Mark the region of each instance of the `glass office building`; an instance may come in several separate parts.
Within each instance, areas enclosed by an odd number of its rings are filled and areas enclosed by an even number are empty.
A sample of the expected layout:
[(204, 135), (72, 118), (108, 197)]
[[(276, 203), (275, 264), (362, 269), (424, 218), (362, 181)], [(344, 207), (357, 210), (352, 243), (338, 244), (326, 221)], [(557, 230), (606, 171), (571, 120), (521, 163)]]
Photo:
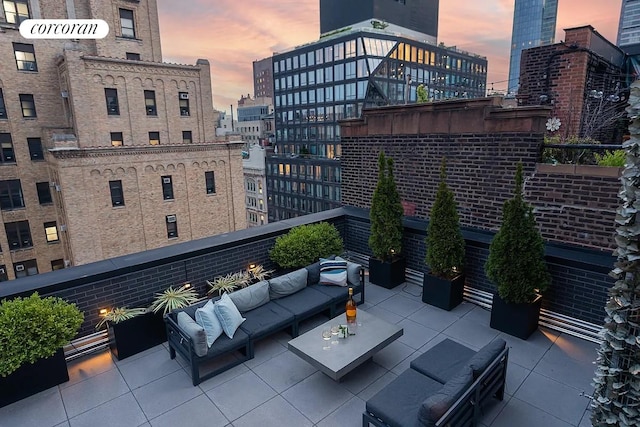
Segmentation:
[(341, 206), (340, 182), (341, 178), (340, 156), (341, 152), (339, 120), (360, 117), (363, 108), (416, 102), (416, 86), (424, 84), (432, 100), (485, 97), (487, 64), (486, 58), (453, 49), (444, 48), (372, 30), (359, 29), (344, 32), (273, 56), (276, 146), (273, 153), (267, 157), (267, 185), (269, 222), (329, 209)]
[(508, 94), (516, 94), (519, 85), (520, 63), (522, 50), (530, 48), (554, 43), (556, 26), (558, 0), (515, 0), (510, 60), (508, 90)]
[(640, 44), (640, 0), (623, 0), (621, 10), (619, 26), (617, 38), (617, 45), (620, 47)]

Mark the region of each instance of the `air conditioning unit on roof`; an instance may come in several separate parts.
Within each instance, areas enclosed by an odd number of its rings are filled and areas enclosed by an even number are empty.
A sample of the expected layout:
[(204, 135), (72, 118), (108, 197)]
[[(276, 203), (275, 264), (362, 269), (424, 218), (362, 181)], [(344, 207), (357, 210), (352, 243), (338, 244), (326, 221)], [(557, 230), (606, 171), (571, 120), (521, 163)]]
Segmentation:
[(187, 93), (180, 93), (179, 96), (180, 99), (189, 99), (189, 94)]

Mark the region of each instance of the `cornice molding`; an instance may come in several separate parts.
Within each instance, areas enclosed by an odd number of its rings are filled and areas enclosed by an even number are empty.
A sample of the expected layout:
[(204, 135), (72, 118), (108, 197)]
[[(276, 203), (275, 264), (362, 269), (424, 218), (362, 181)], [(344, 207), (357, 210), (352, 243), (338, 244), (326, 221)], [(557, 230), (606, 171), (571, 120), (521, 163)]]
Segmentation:
[(171, 75), (175, 75), (191, 77), (200, 77), (201, 67), (164, 63), (134, 61), (117, 58), (84, 55), (82, 58), (86, 68), (95, 70), (116, 71), (148, 74)]
[(111, 157), (122, 156), (153, 155), (175, 153), (206, 152), (240, 150), (243, 146), (243, 142), (232, 142), (228, 143), (195, 144), (154, 146), (142, 147), (143, 146), (117, 147), (83, 148), (79, 149), (50, 149), (49, 152), (55, 159), (90, 158)]

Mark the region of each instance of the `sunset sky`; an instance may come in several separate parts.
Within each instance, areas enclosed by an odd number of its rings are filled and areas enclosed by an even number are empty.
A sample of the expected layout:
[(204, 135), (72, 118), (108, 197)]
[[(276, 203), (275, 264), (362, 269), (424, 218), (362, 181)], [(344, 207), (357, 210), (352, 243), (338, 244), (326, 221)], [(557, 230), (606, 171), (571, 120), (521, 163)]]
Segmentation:
[[(207, 58), (211, 64), (214, 105), (218, 110), (229, 111), (231, 103), (235, 107), (241, 94), (253, 93), (252, 62), (289, 48), (319, 39), (319, 0), (191, 0), (184, 2), (172, 0), (158, 0), (164, 62), (192, 64), (199, 58)], [(488, 57), (488, 70), (487, 87), (505, 91), (507, 84), (514, 0), (440, 0), (438, 42)], [(621, 0), (559, 0), (556, 42), (564, 39), (564, 29), (590, 24), (612, 43), (616, 42)]]

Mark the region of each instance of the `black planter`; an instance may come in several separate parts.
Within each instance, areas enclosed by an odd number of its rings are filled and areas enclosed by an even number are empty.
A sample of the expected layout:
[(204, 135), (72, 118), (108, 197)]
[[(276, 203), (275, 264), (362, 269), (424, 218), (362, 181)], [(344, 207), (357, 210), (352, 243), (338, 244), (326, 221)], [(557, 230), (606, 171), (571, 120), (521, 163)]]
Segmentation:
[(118, 360), (122, 360), (133, 355), (160, 344), (166, 341), (166, 327), (161, 313), (149, 313), (143, 314), (116, 324), (108, 324), (109, 345), (112, 353)]
[(406, 259), (402, 257), (397, 258), (390, 262), (382, 261), (372, 257), (369, 260), (369, 282), (389, 289), (393, 288), (405, 281), (405, 273)]
[(464, 275), (460, 275), (450, 280), (424, 273), (422, 301), (426, 303), (448, 311), (450, 311), (461, 303), (463, 299), (464, 283), (465, 279)]
[(542, 297), (538, 296), (534, 302), (530, 303), (522, 303), (516, 304), (506, 303), (497, 293), (493, 295), (493, 299), (490, 324), (491, 328), (499, 330), (513, 336), (526, 340), (538, 327), (538, 323)]
[(61, 348), (52, 356), (45, 359), (40, 359), (33, 364), (28, 363), (22, 366), (6, 377), (0, 377), (0, 408), (65, 382), (69, 381), (67, 366), (62, 348)]

